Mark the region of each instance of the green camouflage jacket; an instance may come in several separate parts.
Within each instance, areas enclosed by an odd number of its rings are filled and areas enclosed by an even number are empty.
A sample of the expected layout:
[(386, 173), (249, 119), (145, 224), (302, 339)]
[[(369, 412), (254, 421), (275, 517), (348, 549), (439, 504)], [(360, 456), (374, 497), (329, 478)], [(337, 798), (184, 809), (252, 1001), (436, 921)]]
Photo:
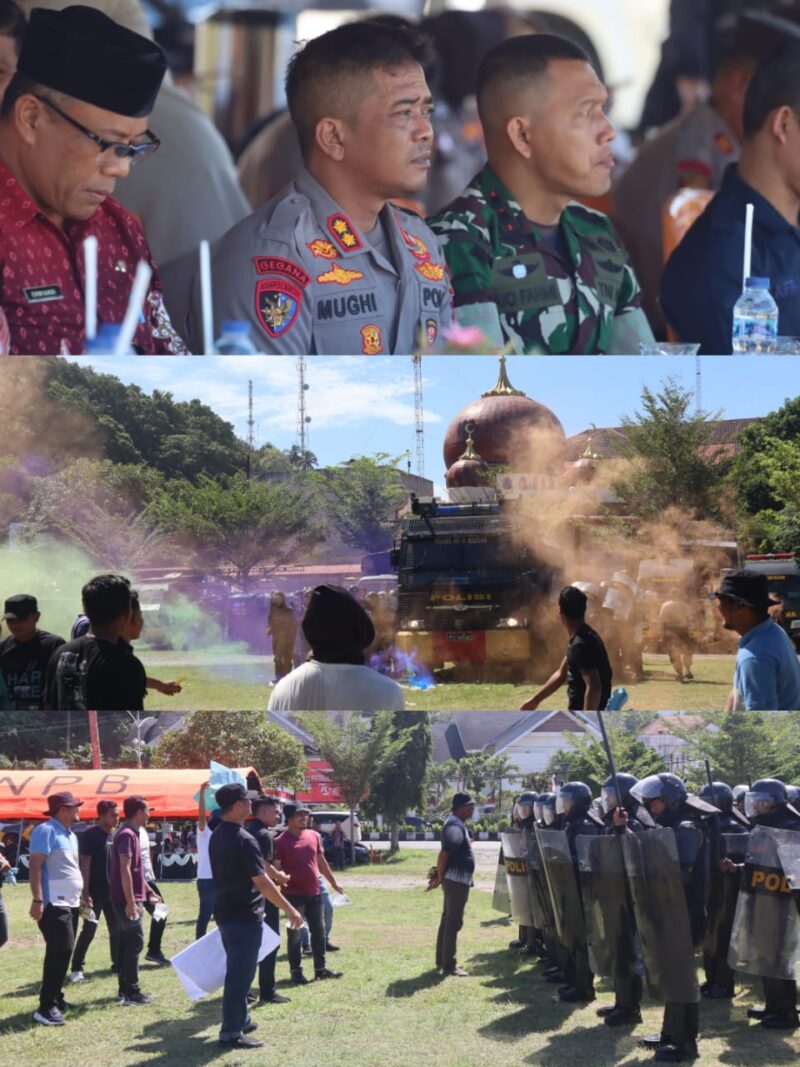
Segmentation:
[(489, 341), (516, 353), (584, 354), (614, 352), (625, 355), (638, 350), (639, 341), (652, 341), (652, 334), (641, 309), (641, 292), (626, 252), (606, 215), (573, 202), (561, 214), (562, 247), (568, 252), (568, 260), (543, 239), (505, 186), (487, 163), (460, 197), (428, 222), (442, 241), (455, 295), (456, 320), (463, 325), (481, 325)]

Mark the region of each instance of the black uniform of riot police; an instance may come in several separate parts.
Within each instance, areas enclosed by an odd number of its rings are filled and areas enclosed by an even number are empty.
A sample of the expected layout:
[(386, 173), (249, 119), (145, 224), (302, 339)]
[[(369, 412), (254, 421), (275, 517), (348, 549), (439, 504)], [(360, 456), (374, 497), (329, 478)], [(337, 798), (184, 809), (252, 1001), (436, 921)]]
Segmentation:
[[(517, 798), (512, 809), (512, 822), (515, 827), (523, 831), (533, 829), (535, 824), (534, 805), (539, 798), (537, 793), (530, 791), (525, 791)], [(543, 956), (545, 951), (542, 934), (535, 926), (527, 926), (519, 925), (518, 939), (509, 946), (517, 949), (520, 955), (536, 955)]]
[[(544, 941), (549, 962), (545, 969), (544, 974), (545, 981), (554, 984), (563, 984), (566, 978), (569, 967), (569, 955), (557, 936), (554, 924), (551, 930), (545, 931)], [(562, 829), (563, 817), (556, 813), (556, 794), (549, 792), (540, 794), (538, 799), (534, 806), (534, 824), (543, 829)]]
[[(640, 1007), (643, 983), (641, 975), (637, 974), (636, 929), (632, 906), (629, 906), (630, 926), (617, 944), (618, 969), (614, 979), (615, 1001), (613, 1007), (599, 1008), (597, 1014), (604, 1019), (605, 1024), (612, 1027), (641, 1022)], [(637, 833), (645, 829), (644, 819), (649, 827), (653, 823), (636, 800), (630, 797), (630, 789), (639, 780), (634, 776), (620, 771), (616, 776), (610, 776), (603, 785), (601, 795), (607, 810), (603, 819), (605, 835), (624, 834), (626, 828), (614, 826), (614, 814), (617, 809), (617, 785), (621, 794), (621, 806), (627, 815), (627, 828), (632, 832)]]
[[(576, 842), (577, 836), (598, 836), (604, 832), (603, 822), (592, 809), (592, 796), (588, 786), (579, 782), (563, 784), (558, 799), (563, 802), (566, 797), (570, 803), (569, 810), (563, 814), (563, 827), (566, 833), (577, 877), (578, 867)], [(560, 999), (567, 1002), (588, 1001), (594, 1000), (594, 976), (590, 967), (587, 945), (583, 945), (569, 954), (567, 969), (565, 976), (567, 984), (558, 991)]]
[(741, 863), (744, 858), (750, 823), (734, 804), (733, 790), (725, 783), (714, 782), (703, 787), (698, 794), (701, 798), (719, 809), (720, 814), (707, 820), (709, 858), (708, 913), (708, 926), (703, 955), (703, 962), (706, 981), (700, 986), (702, 995), (709, 999), (731, 999), (735, 993), (735, 973), (728, 963), (728, 952), (738, 893), (737, 874), (723, 874), (719, 864), (725, 857)]
[[(797, 981), (775, 978), (761, 977), (765, 996), (765, 1010), (760, 1024), (769, 1029), (791, 1029), (797, 1027), (800, 1022), (797, 1009)], [(768, 810), (761, 812), (749, 812), (746, 799), (746, 812), (756, 826), (763, 826), (778, 830), (800, 831), (800, 813), (787, 803), (786, 787), (778, 779), (764, 779), (754, 783), (748, 797), (755, 793), (768, 793), (773, 797), (774, 805)]]

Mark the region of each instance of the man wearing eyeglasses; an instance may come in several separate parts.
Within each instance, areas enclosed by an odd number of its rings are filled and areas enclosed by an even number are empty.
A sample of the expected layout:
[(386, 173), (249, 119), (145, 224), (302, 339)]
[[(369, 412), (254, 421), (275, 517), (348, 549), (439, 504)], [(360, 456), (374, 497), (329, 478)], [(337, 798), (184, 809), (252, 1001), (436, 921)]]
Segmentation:
[[(139, 260), (154, 265), (140, 222), (112, 198), (115, 183), (159, 148), (159, 141), (146, 125), (167, 66), (163, 51), (151, 41), (120, 26), (98, 10), (78, 5), (59, 11), (33, 10), (17, 69), (3, 99), (0, 118), (0, 339), (8, 331), (7, 349), (13, 354), (78, 354), (85, 349), (85, 273), (82, 243), (90, 234), (98, 239), (97, 323), (122, 323)], [(160, 283), (154, 271), (132, 346), (145, 354), (164, 354), (185, 351), (164, 307)]]

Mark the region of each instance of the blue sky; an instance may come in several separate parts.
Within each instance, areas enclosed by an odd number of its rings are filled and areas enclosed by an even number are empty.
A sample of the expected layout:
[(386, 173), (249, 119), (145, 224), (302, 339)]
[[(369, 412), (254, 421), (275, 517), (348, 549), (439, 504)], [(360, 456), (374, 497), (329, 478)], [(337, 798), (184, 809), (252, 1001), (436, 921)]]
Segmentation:
[[(407, 358), (311, 357), (306, 361), (310, 447), (324, 466), (359, 455), (383, 451), (397, 456), (415, 448), (412, 364)], [(246, 437), (248, 379), (253, 379), (257, 444), (271, 443), (285, 449), (296, 441), (297, 379), (294, 357), (106, 358), (75, 360), (138, 385), (149, 394), (154, 388), (170, 392), (180, 401), (197, 397), (234, 425), (239, 436)], [(676, 377), (686, 389), (695, 389), (695, 359), (683, 357), (508, 357), (508, 370), (512, 385), (554, 410), (569, 436), (589, 427), (618, 425), (622, 414), (636, 414), (644, 385), (656, 390), (668, 376)], [(763, 416), (800, 392), (800, 361), (795, 357), (706, 357), (701, 360), (703, 408), (712, 412), (722, 408), (722, 418)], [(440, 485), (443, 480), (442, 443), (447, 424), (462, 407), (493, 386), (497, 376), (496, 357), (426, 357), (423, 366), (426, 475)]]

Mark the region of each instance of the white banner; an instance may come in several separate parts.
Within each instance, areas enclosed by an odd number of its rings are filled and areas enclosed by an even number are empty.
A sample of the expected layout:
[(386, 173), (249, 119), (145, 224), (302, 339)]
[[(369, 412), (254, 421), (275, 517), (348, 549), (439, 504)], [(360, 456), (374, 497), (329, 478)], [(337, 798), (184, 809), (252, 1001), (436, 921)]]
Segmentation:
[[(219, 929), (215, 929), (174, 956), (170, 960), (184, 989), (190, 1000), (195, 1001), (221, 988), (224, 984), (227, 959)], [(258, 958), (259, 962), (280, 945), (280, 937), (266, 923), (261, 922), (262, 935)]]

